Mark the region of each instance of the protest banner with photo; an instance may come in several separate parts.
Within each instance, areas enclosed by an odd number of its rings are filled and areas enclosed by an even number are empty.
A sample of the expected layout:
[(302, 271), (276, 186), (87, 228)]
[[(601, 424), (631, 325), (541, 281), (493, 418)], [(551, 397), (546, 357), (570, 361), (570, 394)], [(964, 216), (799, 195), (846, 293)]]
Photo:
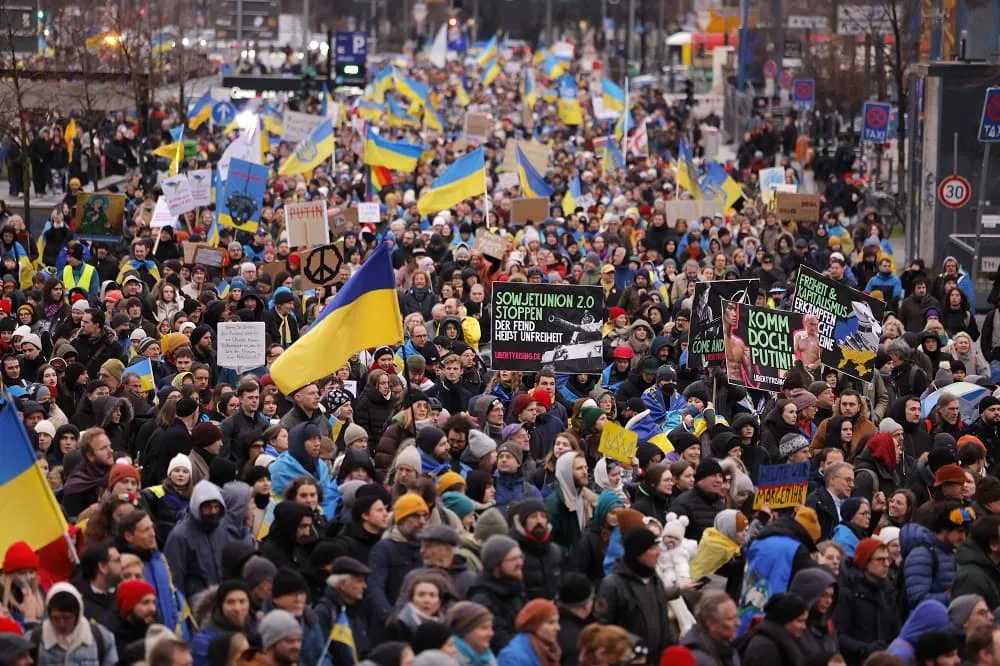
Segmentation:
[(757, 512), (766, 502), (774, 510), (794, 507), (805, 504), (809, 480), (811, 472), (809, 462), (798, 462), (794, 463), (775, 465), (764, 465), (760, 467), (757, 489), (754, 499), (753, 510)]
[(472, 248), (481, 251), (484, 255), (498, 259), (502, 259), (506, 250), (507, 242), (504, 238), (483, 228), (476, 230), (475, 239)]
[(637, 451), (638, 441), (638, 434), (628, 430), (611, 420), (607, 420), (601, 435), (598, 452), (630, 467)]
[(804, 365), (810, 369), (824, 364), (863, 381), (871, 381), (874, 372), (875, 358), (878, 349), (885, 309), (885, 302), (841, 284), (803, 265), (799, 270), (792, 301), (792, 309), (804, 315), (805, 332), (795, 342), (800, 351)]
[(598, 374), (604, 369), (602, 336), (604, 297), (602, 287), (566, 285), (494, 282), (492, 303), (493, 329), (491, 352), (491, 365), (494, 370), (538, 371), (541, 366), (552, 365), (557, 373), (577, 373)]
[(493, 120), (491, 114), (481, 113), (467, 112), (465, 116), (464, 129), (464, 134), (467, 139), (476, 139), (480, 141), (485, 141), (489, 136), (493, 127)]
[(125, 195), (102, 192), (94, 193), (81, 193), (77, 195), (76, 214), (77, 225), (74, 234), (75, 238), (84, 240), (101, 241), (112, 239), (118, 239), (122, 236), (124, 212), (126, 201)]
[(225, 226), (233, 227), (251, 233), (257, 232), (269, 175), (268, 167), (234, 158), (230, 164), (228, 178), (224, 184), (222, 197), (217, 197), (217, 207), (219, 223)]
[(776, 214), (780, 219), (788, 221), (808, 221), (815, 222), (819, 220), (820, 212), (820, 202), (821, 198), (819, 194), (804, 194), (783, 192), (776, 190)]
[(531, 198), (513, 199), (511, 202), (511, 208), (510, 221), (515, 224), (532, 223), (539, 223), (548, 218), (551, 201), (547, 198), (542, 197), (538, 198)]
[(212, 174), (212, 169), (201, 169), (187, 172), (189, 187), (193, 201), (196, 207), (208, 206), (211, 202)]
[(253, 369), (264, 365), (266, 357), (266, 334), (264, 322), (219, 322), (218, 327), (218, 338), (217, 359), (219, 367), (241, 370)]
[(323, 199), (313, 201), (289, 204), (284, 207), (285, 212), (289, 246), (293, 248), (308, 247), (330, 243), (330, 231), (327, 221), (327, 208)]
[(722, 331), (725, 347), (727, 376), (730, 383), (750, 388), (775, 391), (781, 389), (785, 377), (799, 357), (795, 347), (795, 337), (803, 331), (802, 317), (800, 313), (751, 306), (731, 301), (723, 301)]
[(175, 217), (195, 209), (197, 205), (194, 200), (193, 195), (188, 178), (186, 174), (179, 174), (173, 177), (165, 179), (161, 182), (161, 186), (166, 204), (171, 215)]
[(306, 113), (291, 111), (285, 108), (282, 121), (282, 140), (292, 143), (297, 143), (306, 139), (313, 130), (317, 126), (326, 119), (322, 116)]
[(755, 279), (740, 280), (698, 282), (695, 287), (689, 327), (687, 368), (697, 369), (713, 366), (722, 366), (725, 362), (725, 346), (722, 333), (722, 300), (728, 300), (750, 305), (759, 286), (759, 280)]

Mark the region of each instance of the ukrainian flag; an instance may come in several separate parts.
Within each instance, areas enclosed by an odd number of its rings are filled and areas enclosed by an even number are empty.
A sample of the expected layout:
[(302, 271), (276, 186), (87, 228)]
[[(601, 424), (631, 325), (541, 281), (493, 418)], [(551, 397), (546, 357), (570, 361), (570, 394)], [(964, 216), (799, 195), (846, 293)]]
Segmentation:
[(320, 165), (333, 155), (335, 147), (334, 132), (331, 120), (327, 118), (313, 129), (309, 136), (304, 140), (298, 143), (293, 153), (279, 170), (279, 175), (292, 175), (306, 173)]
[(576, 174), (570, 183), (562, 201), (562, 208), (565, 216), (571, 216), (577, 207), (577, 203), (582, 196), (581, 183), (579, 174)]
[(465, 76), (463, 72), (463, 76), (456, 87), (456, 100), (458, 104), (464, 108), (468, 106), (471, 102), (464, 81)]
[(3, 528), (0, 532), (0, 552), (6, 552), (10, 545), (19, 541), (25, 541), (33, 550), (37, 550), (62, 537), (68, 529), (64, 516), (47, 481), (36, 463), (36, 455), (10, 395), (4, 394), (0, 408), (0, 432), (4, 433), (4, 455), (0, 457), (0, 524)]
[(477, 58), (477, 63), (482, 69), (491, 59), (496, 60), (498, 56), (498, 41), (495, 34), (484, 47), (483, 51)]
[(386, 64), (376, 75), (373, 82), (373, 97), (376, 102), (384, 103), (385, 93), (392, 89), (394, 76), (390, 67)]
[(515, 147), (516, 154), (517, 170), (523, 195), (528, 198), (550, 198), (554, 190), (546, 183), (544, 179), (535, 169), (528, 160), (519, 145)]
[(431, 104), (429, 97), (430, 90), (428, 86), (402, 74), (396, 73), (393, 77), (397, 88), (400, 93), (413, 101), (418, 102), (424, 106), (430, 106)]
[(617, 143), (609, 139), (606, 143), (604, 151), (604, 162), (603, 169), (605, 173), (611, 173), (625, 168), (625, 160)]
[(424, 150), (424, 146), (402, 142), (393, 142), (378, 136), (368, 127), (365, 140), (363, 161), (366, 165), (381, 166), (401, 172), (410, 172), (414, 171)]
[(494, 80), (500, 75), (500, 69), (496, 58), (492, 58), (483, 65), (481, 76), (481, 83), (484, 87), (491, 85)]
[(466, 199), (483, 195), (486, 191), (485, 162), (484, 149), (480, 146), (473, 151), (458, 159), (432, 184), (431, 188), (418, 199), (418, 211), (422, 216), (448, 209)]
[(355, 107), (360, 117), (366, 121), (372, 123), (377, 123), (381, 121), (386, 112), (386, 108), (384, 104), (377, 103), (372, 101), (360, 100)]
[(532, 110), (537, 102), (537, 96), (534, 72), (530, 69), (522, 79), (522, 87), (521, 91), (522, 99), (527, 109)]
[(583, 121), (582, 114), (582, 110), (577, 95), (577, 89), (576, 82), (572, 75), (565, 74), (560, 76), (557, 84), (558, 88), (558, 113), (560, 121), (566, 125), (577, 126), (581, 125)]
[(700, 191), (706, 200), (724, 201), (726, 208), (730, 208), (743, 196), (743, 192), (739, 185), (734, 181), (720, 164), (714, 161), (707, 163), (706, 172), (699, 184)]
[(688, 147), (686, 140), (682, 138), (679, 143), (678, 166), (676, 176), (677, 184), (692, 194), (694, 199), (704, 199), (698, 183), (697, 174)]
[(445, 128), (445, 123), (438, 113), (432, 108), (428, 106), (425, 106), (423, 116), (424, 123), (427, 128), (433, 130), (440, 132), (443, 132)]
[(397, 127), (419, 129), (422, 127), (421, 121), (413, 116), (405, 109), (391, 96), (387, 96), (386, 100), (388, 108), (388, 122), (390, 127)]
[(402, 320), (389, 248), (386, 244), (381, 244), (322, 311), (311, 327), (273, 363), (270, 374), (274, 382), (285, 395), (289, 395), (302, 386), (321, 377), (332, 374), (361, 349), (396, 344), (403, 340)]
[(329, 639), (333, 642), (337, 642), (345, 645), (350, 649), (354, 663), (357, 663), (357, 653), (352, 630), (346, 613), (346, 609), (341, 609), (336, 621), (331, 628)]
[(619, 113), (625, 112), (626, 100), (625, 93), (619, 86), (609, 79), (603, 78), (601, 83), (602, 97), (605, 109)]
[(635, 127), (635, 121), (631, 111), (631, 109), (626, 109), (621, 115), (615, 126), (614, 135), (619, 142)]
[(211, 113), (213, 105), (215, 101), (212, 97), (209, 89), (204, 92), (201, 97), (197, 99), (188, 114), (188, 125), (195, 130), (202, 124), (211, 118)]
[(141, 381), (141, 385), (140, 390), (144, 392), (154, 390), (155, 386), (152, 366), (149, 358), (141, 358), (126, 368), (126, 373), (132, 373), (138, 375)]
[(166, 52), (171, 50), (177, 45), (173, 38), (168, 35), (162, 34), (152, 38), (150, 45), (152, 54), (157, 54)]
[(550, 80), (558, 78), (566, 72), (566, 65), (565, 61), (550, 54), (546, 54), (543, 63), (543, 71), (546, 77), (550, 79)]
[(265, 129), (271, 134), (275, 136), (281, 136), (283, 133), (283, 118), (279, 111), (270, 105), (265, 104), (261, 115)]
[(87, 49), (96, 50), (106, 47), (115, 47), (119, 42), (118, 36), (113, 30), (98, 28), (85, 39), (85, 45)]

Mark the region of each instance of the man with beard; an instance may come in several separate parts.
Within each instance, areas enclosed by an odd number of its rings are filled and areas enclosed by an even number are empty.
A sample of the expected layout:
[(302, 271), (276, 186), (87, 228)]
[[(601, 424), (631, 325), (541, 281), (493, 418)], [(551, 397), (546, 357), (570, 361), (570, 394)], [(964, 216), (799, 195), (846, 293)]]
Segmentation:
[(107, 543), (96, 543), (88, 546), (80, 557), (80, 565), (72, 582), (82, 595), (84, 604), (84, 614), (88, 619), (109, 627), (115, 616), (115, 589), (121, 579), (121, 558), (117, 548)]
[(941, 312), (941, 307), (938, 301), (928, 293), (928, 280), (922, 276), (918, 276), (913, 281), (912, 294), (902, 300), (899, 309), (899, 318), (907, 332), (919, 333), (924, 330), (926, 319), (923, 313), (932, 308)]
[(967, 429), (967, 433), (978, 437), (986, 447), (988, 460), (991, 467), (996, 461), (996, 451), (1000, 443), (1000, 400), (988, 394), (980, 402), (978, 406), (980, 417)]
[(120, 359), (124, 358), (121, 345), (114, 331), (106, 325), (106, 316), (103, 310), (92, 308), (84, 313), (81, 322), (81, 326), (76, 335), (71, 341), (78, 353), (77, 360), (85, 365), (90, 376), (97, 377), (101, 366), (109, 359)]
[(388, 508), (389, 496), (384, 487), (379, 484), (372, 483), (363, 486), (356, 491), (354, 503), (351, 509), (352, 522), (348, 523), (340, 537), (344, 547), (345, 554), (361, 562), (367, 562), (372, 548), (378, 542), (389, 523), (389, 512)]
[(825, 420), (834, 415), (833, 408), (836, 398), (834, 391), (826, 382), (820, 381), (814, 381), (809, 384), (808, 389), (816, 398), (816, 413), (813, 419), (813, 423), (817, 426)]
[(172, 577), (182, 585), (185, 596), (191, 598), (211, 586), (221, 583), (221, 555), (223, 548), (230, 539), (223, 522), (226, 511), (223, 497), (219, 488), (205, 479), (195, 486), (191, 496), (189, 514), (172, 530), (165, 543), (164, 554), (169, 564)]
[(469, 565), (465, 557), (455, 553), (460, 540), (455, 529), (445, 524), (429, 525), (419, 533), (420, 551), (423, 567), (409, 572), (404, 580), (402, 590), (408, 590), (413, 581), (423, 572), (435, 571), (448, 579), (460, 598), (465, 598), (469, 588), (477, 575)]
[[(932, 449), (932, 437), (927, 431), (921, 416), (921, 404), (919, 398), (913, 395), (904, 395), (891, 404), (886, 417), (893, 419), (902, 426), (904, 434), (903, 445), (904, 456), (916, 460)], [(980, 437), (985, 444), (986, 441), (977, 433), (973, 433)]]
[(289, 612), (279, 609), (274, 609), (265, 616), (261, 622), (260, 627), (261, 642), (264, 649), (264, 653), (275, 666), (294, 666), (299, 663), (302, 650), (303, 630), (297, 619)]
[(102, 428), (88, 428), (82, 433), (79, 444), (79, 449), (84, 461), (69, 477), (63, 487), (62, 506), (68, 517), (74, 519), (85, 509), (98, 502), (100, 492), (106, 487), (108, 475), (114, 463), (114, 456), (110, 439)]
[(121, 664), (132, 664), (142, 660), (145, 653), (145, 636), (150, 625), (155, 621), (157, 608), (155, 587), (140, 579), (135, 579), (121, 582), (116, 593), (116, 602), (118, 613), (108, 627), (114, 635)]
[(516, 617), (526, 602), (523, 581), (524, 554), (515, 540), (503, 534), (490, 536), (484, 543), (481, 552), (483, 569), (469, 590), (468, 600), (475, 602), (490, 610), (493, 615), (494, 635), (490, 642), (490, 649), (496, 654), (513, 639), (516, 633)]
[(561, 577), (561, 567), (562, 549), (550, 539), (552, 531), (544, 504), (537, 499), (529, 498), (517, 504), (509, 535), (516, 540), (524, 556), (523, 573), (523, 581), (527, 599), (541, 598), (554, 599), (558, 590)]

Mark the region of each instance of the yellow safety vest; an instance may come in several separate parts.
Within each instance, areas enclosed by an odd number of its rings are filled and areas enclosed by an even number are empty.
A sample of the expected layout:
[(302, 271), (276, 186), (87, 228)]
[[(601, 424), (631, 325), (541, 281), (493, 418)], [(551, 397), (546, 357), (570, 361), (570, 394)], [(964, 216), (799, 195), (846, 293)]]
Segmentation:
[(83, 263), (83, 271), (80, 280), (76, 282), (73, 271), (73, 267), (68, 264), (64, 267), (62, 281), (67, 292), (77, 287), (80, 287), (89, 293), (92, 281), (96, 272), (92, 265)]

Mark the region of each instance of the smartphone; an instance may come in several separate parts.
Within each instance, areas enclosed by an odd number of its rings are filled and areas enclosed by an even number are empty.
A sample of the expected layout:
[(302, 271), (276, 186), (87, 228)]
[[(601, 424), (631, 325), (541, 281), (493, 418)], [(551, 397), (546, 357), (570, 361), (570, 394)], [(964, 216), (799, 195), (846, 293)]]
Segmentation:
[(702, 588), (711, 582), (711, 577), (706, 575), (699, 578), (695, 583), (698, 589)]

